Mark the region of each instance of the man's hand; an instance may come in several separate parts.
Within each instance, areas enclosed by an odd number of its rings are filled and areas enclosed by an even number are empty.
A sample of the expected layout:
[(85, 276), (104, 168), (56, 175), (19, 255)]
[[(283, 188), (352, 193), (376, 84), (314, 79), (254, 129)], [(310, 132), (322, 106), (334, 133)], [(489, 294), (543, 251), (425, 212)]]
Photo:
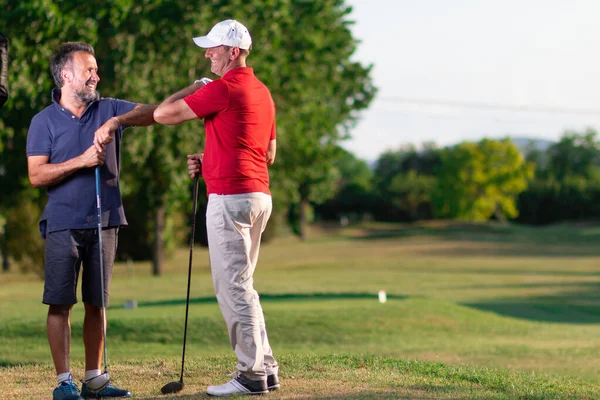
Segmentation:
[(187, 161), (188, 167), (188, 171), (191, 177), (195, 178), (201, 175), (201, 165), (203, 157), (203, 153), (199, 153), (201, 154), (193, 154), (187, 155), (188, 160)]
[(95, 145), (91, 145), (81, 156), (79, 156), (81, 164), (82, 164), (82, 168), (89, 168), (104, 164), (105, 156), (104, 150), (98, 151)]
[(111, 118), (105, 123), (95, 132), (94, 137), (94, 141), (93, 143), (97, 151), (101, 152), (107, 144), (113, 141), (114, 134), (119, 127), (120, 127), (120, 123), (117, 117)]
[(201, 84), (199, 85), (204, 86), (213, 81), (212, 80), (212, 79), (205, 77), (204, 77), (200, 79), (195, 81), (194, 84)]
[(274, 164), (276, 153), (276, 139), (274, 139), (269, 142), (269, 144), (267, 152), (267, 166), (270, 166)]

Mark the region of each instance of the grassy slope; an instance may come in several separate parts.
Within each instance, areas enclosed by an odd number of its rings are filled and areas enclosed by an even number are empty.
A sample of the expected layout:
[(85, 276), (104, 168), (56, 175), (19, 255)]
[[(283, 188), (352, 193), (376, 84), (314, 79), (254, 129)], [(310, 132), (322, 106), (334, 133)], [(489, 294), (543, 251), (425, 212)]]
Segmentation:
[[(311, 398), (311, 394), (328, 393), (337, 398), (490, 398), (595, 398), (600, 378), (600, 305), (598, 265), (600, 230), (593, 227), (558, 227), (536, 230), (525, 228), (423, 226), (399, 227), (394, 225), (316, 236), (308, 244), (285, 239), (264, 247), (256, 280), (266, 314), (271, 342), (282, 360), (282, 374), (288, 382), (280, 398)], [(161, 386), (160, 374), (149, 384), (139, 377), (142, 370), (150, 374), (167, 373), (170, 379), (176, 379), (181, 349), (187, 264), (187, 252), (180, 250), (161, 278), (150, 277), (148, 265), (117, 266), (112, 289), (112, 306), (109, 310), (109, 358), (114, 362), (113, 373), (138, 393), (150, 395)], [(0, 274), (0, 354), (0, 374), (18, 378), (13, 393), (41, 393), (38, 386), (31, 387), (39, 372), (45, 377), (38, 382), (51, 388), (52, 376), (44, 326), (45, 307), (38, 304), (42, 285), (29, 277)], [(205, 249), (195, 251), (188, 359), (190, 378), (185, 393), (201, 392), (206, 384), (221, 380), (234, 367), (221, 317), (214, 300)], [(81, 331), (82, 311), (79, 304), (73, 314), (73, 360), (82, 359)], [(385, 304), (377, 303), (376, 292), (384, 288), (391, 299)], [(123, 301), (134, 298), (141, 306), (134, 310), (122, 309)], [(351, 367), (350, 360), (371, 365)], [(350, 384), (349, 392), (337, 392)], [(552, 375), (541, 378), (532, 373)]]

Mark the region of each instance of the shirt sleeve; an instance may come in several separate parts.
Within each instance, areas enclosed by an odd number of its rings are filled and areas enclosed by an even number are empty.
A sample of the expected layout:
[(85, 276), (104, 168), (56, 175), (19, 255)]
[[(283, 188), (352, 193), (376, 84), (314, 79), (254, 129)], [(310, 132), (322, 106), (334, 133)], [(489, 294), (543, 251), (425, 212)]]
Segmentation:
[(226, 82), (221, 79), (218, 79), (202, 87), (195, 92), (187, 96), (183, 99), (193, 112), (201, 119), (217, 113), (226, 109), (229, 104), (229, 90)]
[(119, 99), (110, 99), (112, 100), (112, 104), (113, 110), (115, 114), (113, 115), (117, 116), (122, 115), (134, 109), (134, 108), (139, 104), (128, 101)]
[(35, 116), (32, 120), (27, 134), (26, 153), (27, 157), (32, 156), (51, 156), (52, 139), (47, 124), (42, 123), (42, 118)]

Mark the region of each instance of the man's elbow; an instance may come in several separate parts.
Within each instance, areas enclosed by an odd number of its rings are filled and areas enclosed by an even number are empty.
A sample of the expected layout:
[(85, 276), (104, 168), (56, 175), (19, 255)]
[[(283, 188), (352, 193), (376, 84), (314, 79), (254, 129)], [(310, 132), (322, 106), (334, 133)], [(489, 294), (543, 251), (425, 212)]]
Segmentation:
[(155, 122), (164, 125), (173, 125), (171, 117), (167, 111), (164, 107), (159, 106), (154, 110), (153, 114), (153, 118)]
[(176, 125), (183, 122), (176, 112), (171, 108), (167, 106), (160, 106), (154, 111), (153, 116), (155, 122), (164, 125)]
[(44, 186), (39, 178), (35, 175), (29, 174), (29, 180), (32, 187), (36, 188), (40, 188), (44, 187)]

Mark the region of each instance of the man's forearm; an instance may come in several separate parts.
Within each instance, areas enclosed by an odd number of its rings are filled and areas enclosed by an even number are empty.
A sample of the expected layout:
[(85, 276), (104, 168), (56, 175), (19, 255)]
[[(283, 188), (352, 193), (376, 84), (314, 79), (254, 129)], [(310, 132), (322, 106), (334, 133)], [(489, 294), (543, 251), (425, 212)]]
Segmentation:
[(140, 104), (134, 108), (134, 109), (127, 113), (117, 116), (120, 125), (127, 126), (147, 126), (151, 125), (155, 123), (153, 116), (154, 111), (157, 107), (157, 105)]
[(35, 174), (30, 174), (30, 181), (33, 187), (46, 187), (55, 185), (71, 175), (79, 169), (83, 168), (83, 164), (78, 157), (77, 157), (62, 163), (54, 164), (47, 163), (39, 166), (35, 169)]
[(194, 83), (188, 87), (181, 90), (172, 95), (163, 101), (162, 104), (166, 104), (173, 103), (178, 100), (182, 99), (187, 96), (193, 93), (203, 86), (205, 84), (201, 83)]

